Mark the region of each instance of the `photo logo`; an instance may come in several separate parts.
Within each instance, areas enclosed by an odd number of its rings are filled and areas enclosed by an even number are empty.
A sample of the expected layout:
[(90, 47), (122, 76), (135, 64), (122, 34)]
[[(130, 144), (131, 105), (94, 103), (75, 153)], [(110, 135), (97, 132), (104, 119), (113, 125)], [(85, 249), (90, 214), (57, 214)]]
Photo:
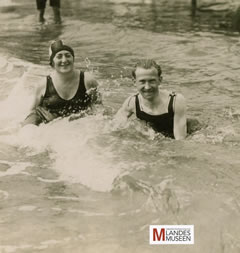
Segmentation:
[(149, 243), (152, 244), (194, 244), (194, 225), (150, 225), (149, 230)]

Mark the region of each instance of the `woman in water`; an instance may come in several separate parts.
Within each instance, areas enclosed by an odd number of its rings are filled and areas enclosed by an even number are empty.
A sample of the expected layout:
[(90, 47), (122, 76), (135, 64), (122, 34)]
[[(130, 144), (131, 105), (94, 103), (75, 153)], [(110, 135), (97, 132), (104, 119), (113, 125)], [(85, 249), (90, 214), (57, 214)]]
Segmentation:
[(61, 117), (66, 117), (75, 114), (80, 114), (90, 108), (92, 104), (98, 100), (98, 95), (97, 88), (98, 84), (97, 82), (90, 73), (74, 69), (74, 52), (72, 48), (66, 45), (60, 39), (51, 44), (49, 50), (50, 62), (53, 72), (41, 81), (36, 90), (31, 108), (31, 112), (27, 117), (23, 123), (23, 125), (31, 124), (38, 125), (42, 123), (47, 123), (52, 120)]

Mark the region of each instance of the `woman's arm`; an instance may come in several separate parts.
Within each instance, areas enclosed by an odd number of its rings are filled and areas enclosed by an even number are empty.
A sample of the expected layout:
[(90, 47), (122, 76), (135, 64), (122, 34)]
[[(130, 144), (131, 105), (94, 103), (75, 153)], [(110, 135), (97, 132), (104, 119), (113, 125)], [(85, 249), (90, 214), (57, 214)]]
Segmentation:
[(84, 78), (85, 86), (87, 94), (91, 96), (92, 103), (98, 104), (102, 104), (102, 98), (100, 92), (99, 93), (98, 88), (99, 84), (98, 83), (92, 74), (88, 72), (85, 72)]

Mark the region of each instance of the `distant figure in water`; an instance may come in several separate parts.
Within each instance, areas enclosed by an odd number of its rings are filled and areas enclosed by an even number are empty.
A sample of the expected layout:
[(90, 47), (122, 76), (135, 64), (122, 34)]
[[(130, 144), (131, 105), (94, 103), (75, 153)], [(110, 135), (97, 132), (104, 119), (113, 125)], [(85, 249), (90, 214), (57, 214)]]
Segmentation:
[(137, 89), (138, 93), (127, 98), (115, 116), (115, 123), (121, 125), (125, 124), (128, 119), (131, 115), (135, 115), (139, 119), (144, 121), (156, 131), (167, 137), (174, 138), (177, 140), (185, 139), (187, 132), (192, 131), (188, 127), (186, 116), (186, 104), (185, 99), (182, 94), (177, 94), (174, 92), (170, 92), (161, 88), (162, 76), (162, 71), (160, 66), (153, 60), (147, 60), (149, 59), (139, 61), (132, 72), (133, 79)]
[[(56, 24), (60, 24), (61, 23), (60, 6), (60, 0), (49, 0), (50, 2), (50, 6), (52, 7), (54, 16), (54, 20)], [(45, 21), (44, 15), (46, 6), (46, 1), (48, 0), (36, 0), (37, 8), (39, 12), (39, 22), (44, 23)]]
[(66, 117), (74, 114), (76, 118), (83, 112), (90, 108), (95, 103), (101, 103), (98, 91), (97, 92), (98, 83), (89, 72), (80, 71), (74, 68), (74, 52), (72, 48), (64, 44), (62, 40), (58, 40), (51, 44), (50, 49), (49, 47), (50, 62), (53, 72), (45, 78), (42, 79), (36, 89), (31, 108), (31, 112), (27, 117), (23, 123), (23, 125), (31, 124), (38, 125), (42, 123), (47, 123), (54, 119), (61, 117)]
[(237, 30), (239, 33), (240, 31), (240, 7), (238, 7), (238, 8), (235, 12), (233, 16), (233, 28)]

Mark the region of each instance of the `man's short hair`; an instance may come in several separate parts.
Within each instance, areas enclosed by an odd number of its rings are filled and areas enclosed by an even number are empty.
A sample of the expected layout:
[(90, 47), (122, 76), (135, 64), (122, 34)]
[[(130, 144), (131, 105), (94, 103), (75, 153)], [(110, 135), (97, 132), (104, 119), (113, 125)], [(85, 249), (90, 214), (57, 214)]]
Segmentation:
[(157, 64), (154, 60), (150, 59), (143, 59), (145, 60), (141, 60), (136, 63), (135, 67), (132, 71), (132, 75), (135, 80), (136, 78), (136, 70), (138, 67), (146, 69), (151, 69), (152, 67), (156, 69), (158, 73), (158, 76), (161, 77), (162, 71), (160, 65)]

